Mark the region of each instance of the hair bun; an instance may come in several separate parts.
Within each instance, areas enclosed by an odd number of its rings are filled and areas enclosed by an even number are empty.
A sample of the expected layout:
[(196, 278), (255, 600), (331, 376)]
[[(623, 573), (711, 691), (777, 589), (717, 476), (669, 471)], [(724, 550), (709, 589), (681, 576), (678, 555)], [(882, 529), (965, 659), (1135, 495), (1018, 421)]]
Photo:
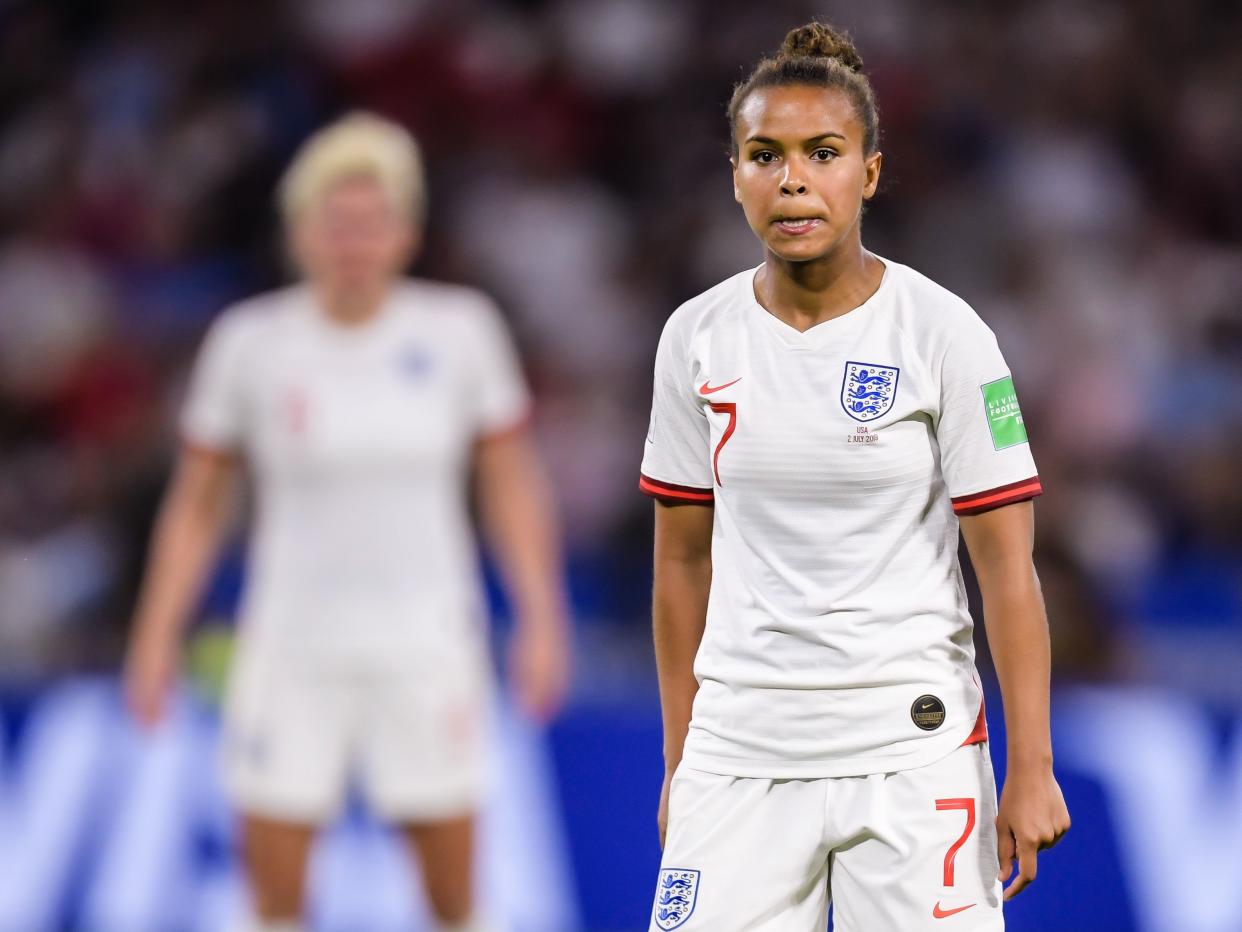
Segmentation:
[(787, 34), (777, 55), (777, 60), (788, 60), (806, 58), (828, 58), (838, 61), (851, 72), (860, 73), (863, 68), (862, 59), (847, 33), (839, 31), (828, 25), (817, 22), (811, 22), (790, 30)]

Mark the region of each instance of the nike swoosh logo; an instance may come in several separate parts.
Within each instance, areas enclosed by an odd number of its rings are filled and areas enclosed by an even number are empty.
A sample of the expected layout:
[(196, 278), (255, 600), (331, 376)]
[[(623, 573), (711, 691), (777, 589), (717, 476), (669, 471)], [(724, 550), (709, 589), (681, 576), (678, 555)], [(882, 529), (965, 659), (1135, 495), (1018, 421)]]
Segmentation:
[(946, 918), (971, 908), (977, 904), (973, 903), (967, 905), (947, 910), (942, 910), (938, 901), (933, 908), (932, 914), (935, 919), (939, 919)]
[(935, 704), (932, 703), (926, 703), (922, 705), (919, 707), (923, 710), (930, 708)]
[(740, 376), (739, 378), (725, 384), (713, 387), (709, 387), (709, 381), (705, 381), (699, 389), (700, 394), (707, 395), (720, 391), (740, 381)]

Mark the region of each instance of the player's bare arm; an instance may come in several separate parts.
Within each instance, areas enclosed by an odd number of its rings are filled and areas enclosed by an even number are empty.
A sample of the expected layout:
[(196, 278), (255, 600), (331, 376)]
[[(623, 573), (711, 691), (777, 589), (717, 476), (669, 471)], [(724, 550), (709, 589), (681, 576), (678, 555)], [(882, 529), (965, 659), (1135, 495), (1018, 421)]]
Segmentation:
[(713, 508), (694, 505), (668, 505), (658, 501), (655, 505), (653, 622), (654, 643), (663, 721), (665, 773), (658, 815), (660, 837), (663, 844), (667, 825), (668, 796), (671, 779), (681, 759), (698, 685), (693, 672), (694, 660), (703, 635), (712, 573), (711, 552)]
[(154, 726), (162, 716), (167, 693), (175, 677), (182, 631), (187, 623), (232, 512), (239, 469), (237, 458), (188, 446), (182, 450), (172, 482), (165, 495), (153, 535), (150, 558), (135, 618), (125, 668), (125, 690), (130, 710), (143, 725)]
[(516, 627), (510, 653), (512, 680), (524, 710), (544, 721), (558, 711), (568, 687), (570, 630), (564, 593), (560, 583), (560, 549), (549, 482), (528, 429), (523, 428), (484, 438), (476, 446), (476, 479), (481, 522), (504, 576), (515, 611)]
[(1007, 768), (997, 821), (1001, 881), (1009, 878), (1016, 857), (1019, 873), (1005, 890), (1005, 900), (1011, 899), (1036, 878), (1037, 852), (1055, 844), (1070, 827), (1070, 816), (1053, 773), (1049, 713), (1050, 644), (1044, 604), (1032, 557), (1034, 533), (1033, 504), (1022, 502), (960, 519), (960, 524), (980, 586), (986, 629), (1002, 692), (1007, 736)]

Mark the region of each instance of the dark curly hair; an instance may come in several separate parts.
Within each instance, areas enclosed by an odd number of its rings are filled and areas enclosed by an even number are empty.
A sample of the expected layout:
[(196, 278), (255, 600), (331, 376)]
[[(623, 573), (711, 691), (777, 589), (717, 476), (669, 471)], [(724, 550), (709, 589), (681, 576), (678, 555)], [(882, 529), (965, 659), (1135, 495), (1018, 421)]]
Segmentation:
[(779, 86), (806, 86), (839, 89), (849, 98), (864, 129), (864, 156), (878, 151), (879, 139), (878, 111), (872, 87), (863, 70), (863, 61), (848, 34), (823, 23), (813, 21), (789, 31), (777, 53), (762, 60), (746, 80), (736, 85), (728, 106), (731, 153), (737, 155), (736, 124), (738, 112), (751, 93), (764, 88)]

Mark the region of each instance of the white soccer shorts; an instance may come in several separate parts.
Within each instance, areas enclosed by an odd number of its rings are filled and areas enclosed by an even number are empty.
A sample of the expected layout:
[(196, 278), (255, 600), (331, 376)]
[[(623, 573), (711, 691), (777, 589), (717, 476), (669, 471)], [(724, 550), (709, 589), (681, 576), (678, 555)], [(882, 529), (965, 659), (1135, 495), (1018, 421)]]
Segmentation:
[(963, 746), (937, 762), (917, 769), (854, 777), (784, 780), (730, 777), (679, 767), (671, 784), (668, 831), (650, 926), (651, 932), (710, 930), (714, 932), (824, 932), (831, 900), (836, 932), (994, 932), (1003, 928), (995, 822), (997, 807), (995, 785), (987, 743)]
[(404, 670), (385, 663), (333, 663), (243, 643), (234, 662), (226, 697), (222, 748), (224, 781), (229, 795), (244, 812), (273, 819), (321, 825), (338, 813), (353, 779), (377, 816), (398, 823), (435, 822), (477, 810), (484, 793), (492, 692), (490, 674), (483, 658), (415, 664)]

